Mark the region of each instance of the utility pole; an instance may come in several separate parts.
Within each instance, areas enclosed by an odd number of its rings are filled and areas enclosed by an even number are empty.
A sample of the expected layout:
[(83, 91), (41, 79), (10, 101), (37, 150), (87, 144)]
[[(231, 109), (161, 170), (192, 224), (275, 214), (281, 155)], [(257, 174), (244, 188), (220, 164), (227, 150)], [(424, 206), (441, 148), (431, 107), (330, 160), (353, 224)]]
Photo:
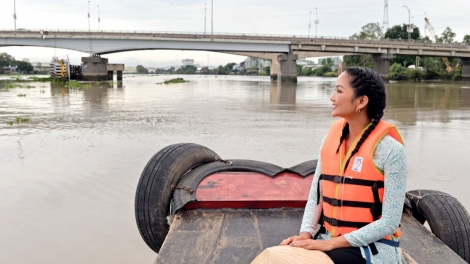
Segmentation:
[(206, 3), (205, 3), (204, 18), (204, 37), (206, 34)]
[(213, 0), (212, 0), (211, 5), (211, 38), (213, 41)]
[(91, 37), (90, 22), (90, 14), (89, 7), (90, 1), (88, 1), (88, 23), (89, 35), (89, 39), (90, 53), (90, 57), (92, 57), (92, 50)]
[(100, 31), (100, 10), (99, 5), (97, 5), (98, 9), (98, 31)]
[(316, 9), (316, 13), (315, 26), (316, 26), (315, 31), (315, 38), (317, 38), (317, 25), (319, 24), (318, 15), (317, 8), (314, 9)]
[(16, 0), (14, 0), (14, 12), (13, 16), (14, 20), (14, 26), (15, 36), (16, 34), (16, 18), (17, 20), (16, 11)]
[(88, 24), (89, 34), (90, 32), (90, 14), (89, 7), (90, 1), (88, 1)]
[(426, 21), (427, 15), (425, 11), (425, 18), (424, 33), (424, 38), (428, 37), (427, 36), (427, 25)]
[(411, 25), (411, 19), (410, 10), (406, 5), (402, 6), (408, 9), (409, 17), (409, 23), (407, 29), (408, 35), (408, 39), (410, 43), (411, 40), (411, 34), (412, 30)]
[(308, 39), (310, 35), (311, 21), (311, 12), (310, 10), (309, 17), (308, 32)]

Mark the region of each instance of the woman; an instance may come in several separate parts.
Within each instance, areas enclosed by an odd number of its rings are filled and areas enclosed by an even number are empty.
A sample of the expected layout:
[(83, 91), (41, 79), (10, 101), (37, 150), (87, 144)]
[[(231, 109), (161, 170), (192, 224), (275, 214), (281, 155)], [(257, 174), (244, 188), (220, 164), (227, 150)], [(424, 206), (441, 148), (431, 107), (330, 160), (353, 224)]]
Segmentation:
[(384, 83), (377, 73), (367, 68), (353, 67), (348, 69), (338, 77), (334, 93), (330, 99), (333, 105), (332, 116), (343, 118), (333, 122), (330, 130), (323, 141), (321, 151), (305, 211), (299, 235), (290, 237), (282, 241), (281, 245), (288, 245), (323, 251), (336, 263), (402, 263), (398, 247), (400, 235), (399, 225), (405, 196), (406, 174), (407, 174), (405, 152), (401, 138), (394, 126), (382, 120), (386, 99)]

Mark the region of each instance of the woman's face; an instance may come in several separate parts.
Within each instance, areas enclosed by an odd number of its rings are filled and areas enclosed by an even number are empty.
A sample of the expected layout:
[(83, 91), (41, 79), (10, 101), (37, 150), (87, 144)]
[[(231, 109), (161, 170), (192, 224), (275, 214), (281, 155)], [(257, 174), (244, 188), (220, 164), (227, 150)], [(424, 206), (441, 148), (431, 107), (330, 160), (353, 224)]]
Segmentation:
[(347, 118), (356, 114), (358, 109), (359, 104), (359, 100), (355, 98), (354, 89), (350, 86), (349, 81), (349, 75), (347, 72), (343, 72), (338, 78), (335, 86), (335, 90), (330, 99), (333, 105), (332, 110), (332, 117), (338, 117)]

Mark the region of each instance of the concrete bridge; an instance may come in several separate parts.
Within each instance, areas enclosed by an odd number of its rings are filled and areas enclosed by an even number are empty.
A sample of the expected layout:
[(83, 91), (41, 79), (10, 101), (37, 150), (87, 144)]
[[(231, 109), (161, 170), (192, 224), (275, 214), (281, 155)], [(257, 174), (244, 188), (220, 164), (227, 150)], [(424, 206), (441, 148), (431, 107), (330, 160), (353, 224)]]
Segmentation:
[[(69, 49), (94, 54), (99, 56), (112, 53), (140, 50), (195, 50), (220, 52), (268, 59), (272, 61), (271, 72), (271, 77), (274, 81), (278, 78), (287, 81), (296, 81), (296, 66), (295, 61), (299, 58), (330, 56), (371, 54), (374, 62), (374, 70), (378, 71), (384, 79), (388, 80), (390, 61), (395, 55), (410, 55), (424, 57), (457, 57), (462, 59), (462, 76), (464, 80), (470, 81), (470, 46), (466, 44), (441, 44), (402, 40), (354, 40), (347, 38), (330, 37), (310, 38), (302, 36), (237, 34), (213, 34), (174, 32), (111, 31), (90, 32), (67, 30), (59, 30), (47, 31), (42, 35), (39, 30), (30, 30), (28, 31), (0, 31), (0, 46), (33, 46)], [(90, 60), (94, 63), (99, 63), (99, 59)]]

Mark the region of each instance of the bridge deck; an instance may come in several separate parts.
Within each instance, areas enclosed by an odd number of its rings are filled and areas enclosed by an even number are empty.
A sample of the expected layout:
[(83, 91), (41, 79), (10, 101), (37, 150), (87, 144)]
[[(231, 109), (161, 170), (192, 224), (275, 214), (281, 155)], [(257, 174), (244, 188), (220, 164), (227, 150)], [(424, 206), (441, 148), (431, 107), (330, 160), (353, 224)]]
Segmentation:
[[(58, 47), (88, 52), (104, 54), (132, 50), (161, 49), (180, 49), (234, 52), (233, 51), (285, 53), (291, 50), (300, 52), (323, 53), (342, 55), (349, 54), (371, 54), (406, 55), (448, 57), (470, 58), (470, 45), (466, 43), (456, 44), (448, 44), (417, 41), (393, 40), (384, 39), (378, 40), (359, 40), (347, 38), (332, 37), (326, 38), (308, 38), (304, 36), (270, 35), (236, 34), (210, 34), (183, 32), (176, 33), (172, 32), (105, 31), (93, 32), (62, 30), (47, 31), (43, 37), (39, 30), (17, 31), (10, 31), (0, 30), (0, 46), (39, 46), (50, 47), (54, 44)], [(169, 45), (158, 45), (164, 42), (174, 41)], [(71, 42), (82, 41), (80, 45)], [(53, 38), (54, 42), (46, 41)], [(182, 45), (187, 43), (192, 45)], [(240, 47), (235, 46), (240, 43)]]

